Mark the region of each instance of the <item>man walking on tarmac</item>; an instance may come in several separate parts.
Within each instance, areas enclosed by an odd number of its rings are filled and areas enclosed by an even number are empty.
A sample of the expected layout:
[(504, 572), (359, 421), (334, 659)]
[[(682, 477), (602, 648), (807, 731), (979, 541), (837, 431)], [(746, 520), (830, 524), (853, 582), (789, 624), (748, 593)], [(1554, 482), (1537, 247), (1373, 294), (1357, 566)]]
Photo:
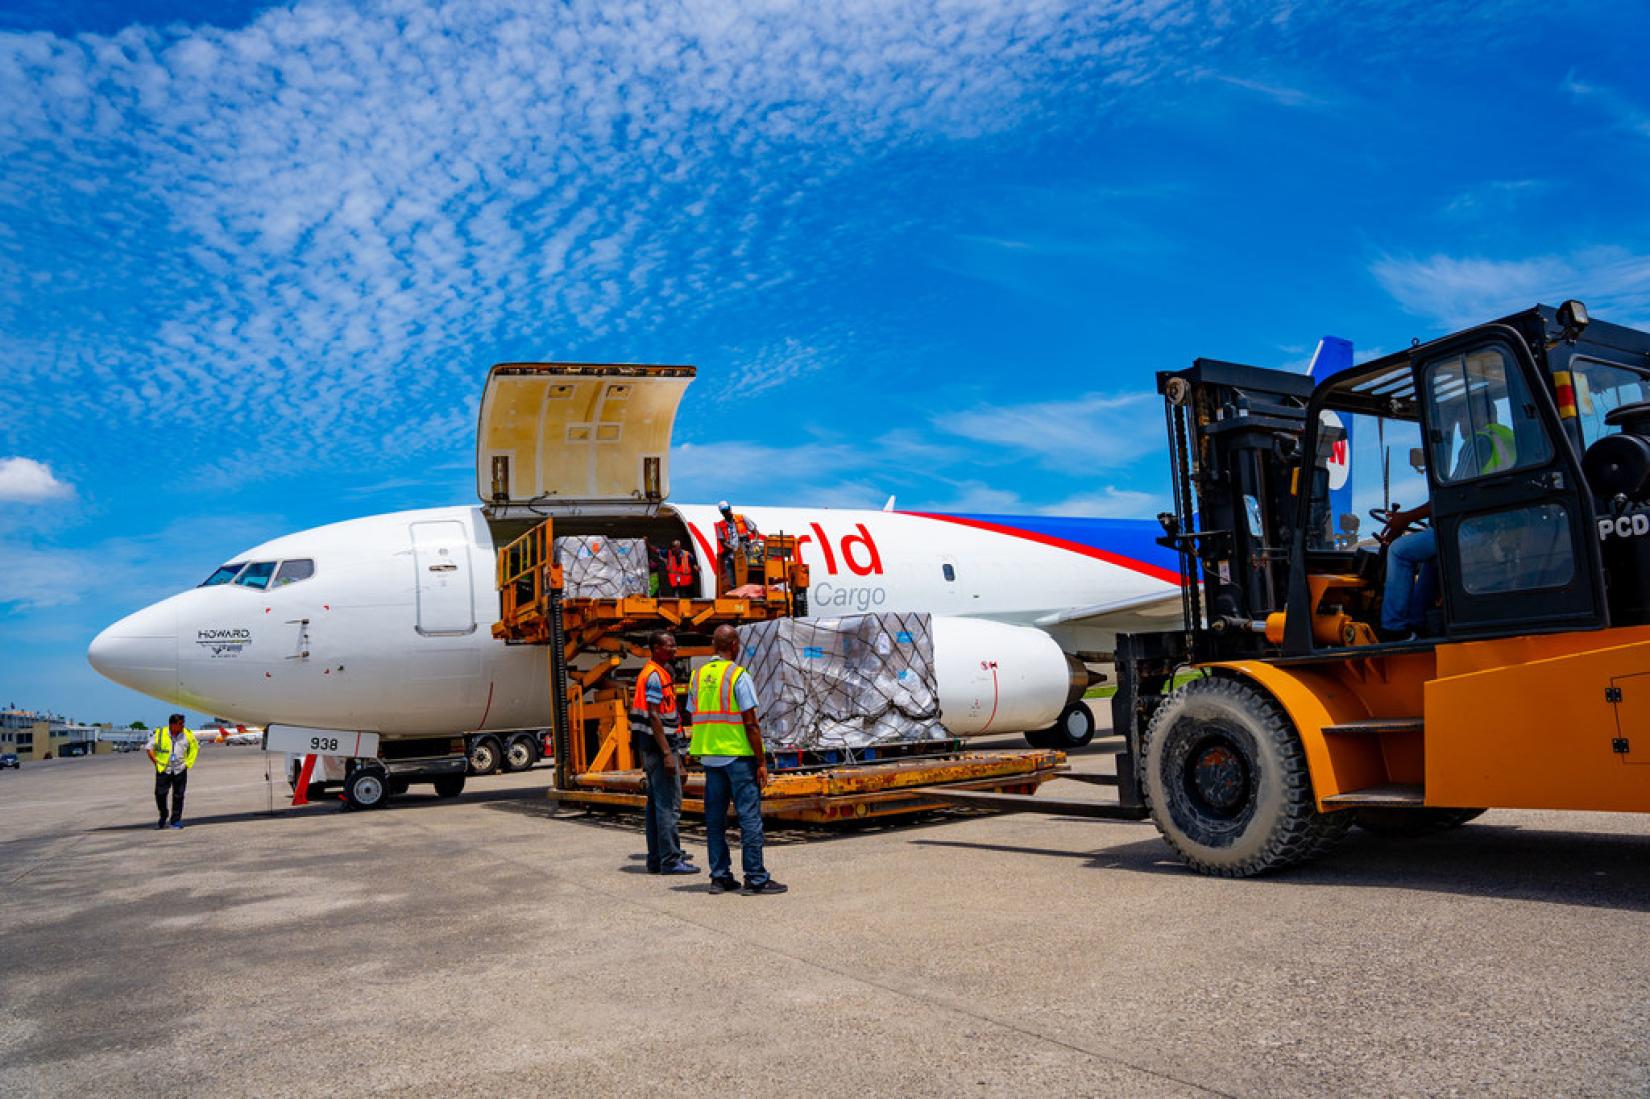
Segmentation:
[(672, 875), (698, 874), (701, 869), (690, 863), (679, 845), (679, 826), (686, 747), (682, 735), (676, 693), (669, 667), (677, 652), (674, 635), (661, 630), (650, 637), (651, 656), (638, 677), (629, 714), (634, 743), (641, 759), (647, 781), (646, 826), (648, 872)]
[[(155, 798), (159, 812), (158, 828), (180, 829), (188, 772), (195, 762), (198, 751), (198, 742), (194, 732), (184, 727), (184, 715), (176, 713), (169, 715), (168, 727), (155, 729), (145, 747), (149, 758), (156, 768)], [(167, 803), (169, 790), (171, 794), (170, 818)]]
[(721, 625), (713, 633), (714, 658), (693, 673), (687, 699), (693, 718), (693, 734), (688, 753), (699, 760), (705, 772), (704, 803), (711, 876), (710, 892), (717, 895), (739, 888), (740, 883), (731, 875), (731, 858), (726, 836), (727, 817), (730, 801), (739, 818), (744, 876), (743, 896), (786, 892), (788, 887), (772, 879), (763, 865), (764, 838), (760, 799), (768, 779), (757, 714), (758, 701), (747, 671), (733, 661), (739, 651), (739, 638), (733, 626)]

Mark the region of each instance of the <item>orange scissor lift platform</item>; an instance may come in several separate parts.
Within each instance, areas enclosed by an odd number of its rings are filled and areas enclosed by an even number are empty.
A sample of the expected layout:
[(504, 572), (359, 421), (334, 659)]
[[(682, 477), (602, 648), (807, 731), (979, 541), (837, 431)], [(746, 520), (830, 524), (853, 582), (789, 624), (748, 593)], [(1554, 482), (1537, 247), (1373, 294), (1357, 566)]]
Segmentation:
[[(565, 598), (562, 570), (554, 561), (553, 520), (546, 520), (498, 551), (497, 576), (501, 613), (492, 634), (508, 643), (544, 646), (552, 707), (555, 759), (552, 801), (619, 808), (645, 807), (644, 775), (631, 748), (627, 685), (614, 675), (628, 658), (646, 658), (649, 634), (661, 629), (674, 632), (681, 657), (710, 656), (710, 635), (719, 625), (744, 625), (795, 614), (795, 594), (807, 589), (807, 567), (796, 557), (796, 539), (781, 534), (767, 537), (760, 582), (736, 590), (761, 589), (761, 596), (698, 598)], [(770, 783), (763, 793), (763, 814), (779, 819), (822, 823), (923, 812), (951, 805), (939, 792), (978, 791), (1027, 796), (1066, 769), (1064, 754), (1054, 751), (967, 751), (959, 740), (845, 751), (769, 752)], [(684, 811), (703, 813), (703, 774), (694, 770), (685, 777)]]

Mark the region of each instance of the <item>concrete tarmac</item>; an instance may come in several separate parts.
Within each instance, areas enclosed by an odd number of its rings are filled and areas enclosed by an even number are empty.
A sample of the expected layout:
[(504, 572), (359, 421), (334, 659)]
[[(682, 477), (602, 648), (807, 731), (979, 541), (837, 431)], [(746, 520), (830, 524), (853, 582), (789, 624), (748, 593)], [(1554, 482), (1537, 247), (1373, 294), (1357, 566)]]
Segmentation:
[[(205, 747), (190, 782), (186, 830), (155, 832), (151, 770), (141, 754), (60, 761), (0, 773), (0, 1095), (584, 1094), (1253, 1095), (1344, 1093), (1644, 1094), (1650, 1083), (1650, 842), (1644, 816), (1494, 812), (1448, 834), (1400, 842), (1357, 833), (1330, 859), (1269, 879), (1225, 882), (1185, 872), (1148, 824), (954, 813), (913, 825), (835, 832), (787, 828), (770, 836), (768, 868), (793, 889), (782, 897), (707, 896), (704, 878), (659, 878), (642, 873), (640, 821), (548, 812), (545, 770), (473, 780), (462, 798), (440, 802), (422, 788), (375, 813), (344, 814), (331, 805), (287, 811), (278, 765), (272, 791), (257, 749)], [(1059, 797), (1107, 797), (1094, 787), (1058, 780), (1044, 790)], [(1074, 758), (1081, 770), (1110, 770), (1109, 758), (1092, 749)], [(703, 828), (693, 825), (687, 843), (703, 862)]]

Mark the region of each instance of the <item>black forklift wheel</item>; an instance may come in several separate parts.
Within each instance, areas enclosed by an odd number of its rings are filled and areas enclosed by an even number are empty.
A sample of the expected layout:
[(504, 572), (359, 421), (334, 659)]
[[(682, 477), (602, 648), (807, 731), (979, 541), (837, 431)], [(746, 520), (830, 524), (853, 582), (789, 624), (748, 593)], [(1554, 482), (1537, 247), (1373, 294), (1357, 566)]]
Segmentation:
[(476, 739), (471, 746), (468, 758), (468, 769), (470, 774), (489, 775), (498, 771), (501, 765), (503, 754), (502, 746), (495, 737), (488, 736)]
[(433, 784), (436, 795), (441, 798), (452, 798), (461, 794), (465, 786), (465, 774), (443, 775), (433, 779)]
[(1353, 815), (1356, 826), (1375, 835), (1387, 838), (1415, 838), (1459, 827), (1483, 814), (1487, 810), (1480, 808), (1396, 808), (1370, 807), (1356, 810)]
[(503, 769), (508, 773), (516, 773), (530, 769), (536, 761), (536, 754), (532, 740), (528, 737), (516, 737), (510, 741), (504, 752)]
[(1303, 748), (1289, 718), (1273, 699), (1251, 684), (1224, 678), (1204, 678), (1187, 683), (1157, 709), (1142, 739), (1140, 758), (1142, 786), (1154, 822), (1166, 840), (1194, 870), (1216, 876), (1247, 877), (1284, 867), (1321, 853), (1343, 836), (1352, 823), (1351, 813), (1322, 814), (1317, 811)]
[(362, 767), (353, 771), (346, 780), (344, 786), (345, 801), (351, 809), (374, 809), (382, 806), (389, 798), (389, 787), (386, 775), (378, 767)]

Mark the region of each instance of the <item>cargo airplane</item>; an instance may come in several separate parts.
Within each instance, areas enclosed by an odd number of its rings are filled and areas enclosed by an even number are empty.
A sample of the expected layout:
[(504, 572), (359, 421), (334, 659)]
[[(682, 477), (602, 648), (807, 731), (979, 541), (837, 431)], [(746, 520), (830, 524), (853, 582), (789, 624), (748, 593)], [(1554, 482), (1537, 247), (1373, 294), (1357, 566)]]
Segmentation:
[[(118, 683), (181, 706), (315, 728), (374, 731), (387, 738), (530, 728), (547, 725), (550, 706), (543, 653), (495, 640), (494, 550), (552, 515), (559, 534), (643, 537), (660, 548), (678, 540), (694, 554), (703, 595), (713, 593), (715, 507), (668, 503), (668, 452), (677, 407), (693, 368), (567, 364), (503, 364), (490, 371), (481, 406), (476, 476), (480, 504), (373, 515), (286, 535), (235, 555), (197, 586), (128, 615), (96, 636), (87, 653), (93, 668)], [(1094, 728), (1082, 695), (1092, 678), (1084, 663), (1104, 660), (1118, 631), (1157, 628), (1180, 613), (1177, 557), (1154, 541), (1161, 532), (1155, 521), (767, 507), (740, 508), (762, 532), (794, 534), (812, 574), (808, 613), (821, 617), (892, 610), (930, 613), (942, 724), (956, 736), (1021, 731), (1039, 745), (1069, 747), (1087, 742)]]

